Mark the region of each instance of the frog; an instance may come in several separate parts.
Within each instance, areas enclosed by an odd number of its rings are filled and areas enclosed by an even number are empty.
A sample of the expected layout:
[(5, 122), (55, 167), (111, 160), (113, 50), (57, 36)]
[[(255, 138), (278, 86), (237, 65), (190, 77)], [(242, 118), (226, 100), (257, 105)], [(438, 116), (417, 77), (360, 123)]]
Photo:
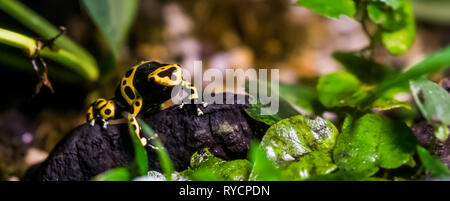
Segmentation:
[(141, 134), (141, 129), (136, 119), (140, 115), (144, 113), (155, 113), (162, 110), (161, 104), (172, 98), (171, 94), (178, 94), (178, 92), (173, 93), (173, 90), (183, 90), (188, 94), (179, 106), (181, 109), (187, 101), (196, 105), (197, 115), (203, 115), (203, 111), (201, 107), (205, 108), (208, 104), (199, 100), (199, 96), (197, 88), (190, 82), (183, 79), (181, 66), (177, 64), (167, 64), (154, 61), (143, 61), (138, 64), (130, 68), (121, 79), (115, 91), (115, 96), (109, 99), (99, 98), (90, 105), (87, 112), (86, 119), (90, 126), (94, 126), (98, 121), (105, 130), (112, 119), (119, 119), (123, 113), (129, 123), (141, 142), (142, 146), (148, 146), (148, 139)]

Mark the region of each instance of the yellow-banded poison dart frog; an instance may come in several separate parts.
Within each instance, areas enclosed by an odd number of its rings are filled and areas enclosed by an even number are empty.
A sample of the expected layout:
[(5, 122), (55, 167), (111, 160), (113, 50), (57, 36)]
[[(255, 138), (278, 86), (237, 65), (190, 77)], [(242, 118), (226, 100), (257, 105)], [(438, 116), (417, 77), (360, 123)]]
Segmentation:
[[(185, 90), (189, 95), (187, 98), (193, 103), (197, 103), (199, 96), (196, 88), (189, 82), (182, 79), (182, 68), (176, 64), (163, 64), (153, 61), (144, 61), (137, 65), (132, 67), (123, 77), (115, 92), (115, 97), (111, 99), (106, 99), (100, 98), (91, 104), (87, 113), (87, 121), (91, 126), (95, 125), (96, 120), (100, 120), (104, 128), (106, 128), (109, 120), (119, 118), (122, 112), (128, 112), (127, 118), (141, 141), (143, 146), (147, 146), (147, 139), (140, 135), (140, 127), (136, 120), (136, 116), (144, 112), (158, 112), (161, 108), (161, 104), (170, 99), (173, 89)], [(201, 116), (204, 112), (197, 106), (197, 114)], [(206, 107), (206, 103), (202, 103), (203, 107)]]

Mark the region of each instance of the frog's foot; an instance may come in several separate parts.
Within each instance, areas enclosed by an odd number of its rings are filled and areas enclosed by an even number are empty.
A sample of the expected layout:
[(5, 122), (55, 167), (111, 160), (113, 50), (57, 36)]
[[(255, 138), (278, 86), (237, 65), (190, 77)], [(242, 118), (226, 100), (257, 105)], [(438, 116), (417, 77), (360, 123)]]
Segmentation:
[(197, 99), (190, 99), (190, 102), (188, 99), (187, 103), (185, 101), (181, 101), (183, 102), (179, 105), (180, 110), (181, 109), (187, 104), (194, 104), (195, 105), (195, 109), (198, 117), (199, 116), (200, 116), (204, 114), (203, 109), (202, 111), (202, 106), (204, 109), (208, 105), (207, 103), (202, 101), (200, 104), (197, 104)]
[(107, 125), (109, 124), (109, 121), (105, 120), (102, 119), (102, 127), (105, 129), (107, 129)]
[[(159, 150), (159, 147), (155, 146), (151, 143), (147, 144), (150, 145), (148, 146), (154, 150)], [(154, 135), (150, 137), (150, 140), (154, 140), (158, 138), (158, 134), (156, 133), (154, 133)]]
[(90, 106), (87, 113), (87, 122), (89, 122), (90, 126), (94, 126), (96, 121), (96, 120), (100, 120), (102, 123), (102, 127), (106, 129), (110, 119), (112, 119), (115, 117), (116, 109), (115, 102), (111, 100), (107, 100), (102, 98), (100, 98), (90, 105)]
[(199, 104), (196, 104), (197, 111), (197, 115), (200, 116), (204, 114), (203, 110), (201, 109), (203, 106), (203, 109), (207, 107), (208, 105), (208, 103), (203, 101)]

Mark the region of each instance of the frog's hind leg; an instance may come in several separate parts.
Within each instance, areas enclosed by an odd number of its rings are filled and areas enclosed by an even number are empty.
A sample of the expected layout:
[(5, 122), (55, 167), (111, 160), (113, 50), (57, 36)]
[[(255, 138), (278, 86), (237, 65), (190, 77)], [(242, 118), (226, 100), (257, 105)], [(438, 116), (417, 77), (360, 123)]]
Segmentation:
[(143, 102), (143, 101), (142, 97), (137, 97), (130, 105), (130, 112), (127, 117), (128, 120), (131, 125), (137, 136), (140, 140), (142, 145), (145, 146), (147, 145), (147, 140), (146, 138), (141, 136), (141, 129), (136, 119), (136, 117), (140, 112), (142, 108)]
[(94, 126), (95, 122), (94, 109), (93, 109), (94, 107), (92, 103), (89, 107), (86, 118), (86, 121), (91, 125), (89, 126)]
[(129, 122), (131, 125), (138, 138), (139, 138), (142, 145), (143, 146), (145, 147), (147, 144), (147, 139), (145, 137), (141, 137), (141, 129), (136, 119), (136, 117), (131, 117), (129, 120)]
[(116, 108), (117, 110), (116, 104), (114, 100), (107, 100), (102, 98), (98, 98), (95, 102), (91, 104), (88, 110), (86, 118), (90, 125), (93, 126), (95, 125), (95, 121), (97, 120), (101, 120), (103, 128), (107, 128), (108, 123), (111, 119), (115, 118), (116, 114)]

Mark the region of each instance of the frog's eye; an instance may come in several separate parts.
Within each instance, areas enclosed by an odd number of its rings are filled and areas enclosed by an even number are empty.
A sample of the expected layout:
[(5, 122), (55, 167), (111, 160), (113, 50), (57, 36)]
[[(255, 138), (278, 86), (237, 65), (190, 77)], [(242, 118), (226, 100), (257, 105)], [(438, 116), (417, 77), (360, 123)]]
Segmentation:
[(180, 84), (182, 80), (182, 70), (178, 65), (174, 64), (172, 65), (165, 66), (157, 69), (148, 76), (148, 80), (153, 80), (157, 83), (164, 86), (175, 86)]

